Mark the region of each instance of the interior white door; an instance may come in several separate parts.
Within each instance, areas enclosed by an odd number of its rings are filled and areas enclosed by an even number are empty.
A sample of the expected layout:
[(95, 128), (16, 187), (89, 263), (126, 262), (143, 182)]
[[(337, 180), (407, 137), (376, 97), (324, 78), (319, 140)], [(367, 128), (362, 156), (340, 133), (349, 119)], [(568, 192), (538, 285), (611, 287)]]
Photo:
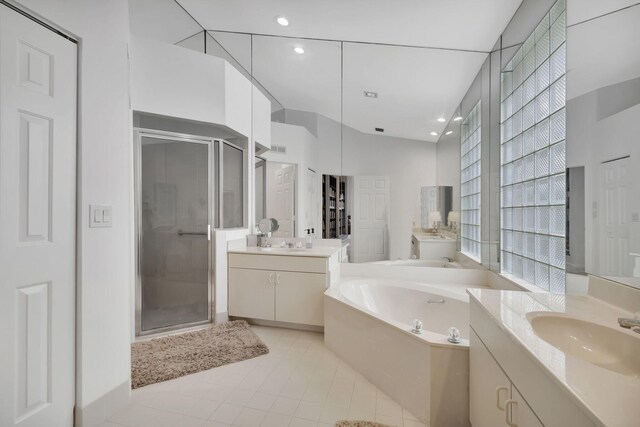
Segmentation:
[(316, 172), (310, 169), (307, 169), (307, 207), (305, 215), (306, 217), (306, 227), (304, 228), (317, 230), (318, 208), (319, 204), (317, 188), (318, 188), (317, 180), (317, 176)]
[(353, 240), (353, 262), (369, 262), (389, 259), (389, 244), (388, 231), (390, 204), (390, 197), (389, 190), (390, 184), (388, 176), (355, 176), (354, 181), (354, 203), (352, 224)]
[(601, 164), (601, 179), (602, 185), (601, 202), (603, 206), (600, 216), (600, 246), (601, 250), (600, 257), (600, 274), (610, 276), (630, 276), (632, 272), (632, 259), (629, 254), (630, 250), (630, 238), (631, 232), (629, 200), (630, 190), (632, 184), (629, 175), (630, 159), (626, 158)]
[(290, 165), (276, 171), (275, 177), (276, 181), (276, 207), (275, 205), (276, 218), (279, 224), (279, 230), (272, 234), (275, 237), (294, 237), (295, 223), (295, 187), (296, 165)]
[(75, 251), (76, 225), (76, 44), (0, 4), (0, 272), (0, 343), (0, 426), (72, 426), (75, 397)]

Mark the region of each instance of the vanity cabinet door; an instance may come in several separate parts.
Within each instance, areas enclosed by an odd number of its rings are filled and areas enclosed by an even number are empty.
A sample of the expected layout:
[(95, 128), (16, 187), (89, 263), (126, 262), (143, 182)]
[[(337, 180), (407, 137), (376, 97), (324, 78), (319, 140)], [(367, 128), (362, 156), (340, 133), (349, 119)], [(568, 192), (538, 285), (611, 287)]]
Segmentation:
[(288, 272), (276, 271), (276, 276), (275, 295), (276, 301), (275, 305), (276, 309), (275, 318), (277, 321), (319, 326), (323, 326), (324, 316), (323, 305), (324, 299), (324, 295), (327, 285), (327, 274)]
[(543, 427), (543, 424), (538, 419), (532, 410), (512, 383), (511, 388), (511, 398), (505, 405), (508, 412), (508, 425), (520, 427)]
[(234, 316), (268, 320), (275, 320), (275, 281), (276, 273), (272, 271), (234, 268), (229, 268), (228, 272), (229, 294), (228, 298), (229, 308), (229, 315)]
[(508, 426), (504, 404), (511, 398), (511, 384), (509, 379), (504, 373), (475, 333), (471, 329), (470, 338), (470, 420), (473, 427), (501, 427)]

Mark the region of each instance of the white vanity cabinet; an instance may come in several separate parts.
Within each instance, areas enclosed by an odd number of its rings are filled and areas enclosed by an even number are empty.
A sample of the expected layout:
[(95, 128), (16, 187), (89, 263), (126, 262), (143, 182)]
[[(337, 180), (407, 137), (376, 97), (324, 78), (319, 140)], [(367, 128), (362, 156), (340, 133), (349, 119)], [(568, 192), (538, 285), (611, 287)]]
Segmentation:
[(330, 283), (330, 267), (332, 258), (324, 257), (268, 255), (230, 253), (228, 261), (228, 303), (230, 316), (316, 326), (323, 326), (324, 318), (323, 304), (325, 291)]
[[(569, 426), (592, 427), (604, 425), (594, 421), (560, 385), (561, 380), (553, 379), (553, 374), (543, 369), (539, 362), (535, 362), (521, 342), (513, 338), (507, 327), (498, 324), (519, 325), (527, 321), (516, 314), (518, 309), (536, 305), (527, 292), (484, 290), (467, 290), (471, 297), (469, 302), (470, 344), (469, 352), (470, 364), (470, 422), (473, 427), (542, 427), (565, 427)], [(493, 304), (497, 301), (502, 301), (504, 296), (506, 303)], [(546, 294), (540, 294), (542, 300), (546, 301)], [(479, 295), (486, 298), (480, 301)]]
[(543, 426), (529, 406), (487, 349), (475, 333), (471, 330), (470, 339), (470, 422), (473, 427), (504, 427), (508, 426), (529, 427), (539, 427)]

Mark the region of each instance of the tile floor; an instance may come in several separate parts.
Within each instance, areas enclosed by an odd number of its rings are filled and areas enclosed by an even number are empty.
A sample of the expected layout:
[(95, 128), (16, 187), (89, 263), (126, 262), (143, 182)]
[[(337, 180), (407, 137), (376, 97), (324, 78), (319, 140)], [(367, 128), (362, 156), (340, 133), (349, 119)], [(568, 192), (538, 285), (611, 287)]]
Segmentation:
[(324, 347), (322, 334), (269, 327), (253, 326), (254, 330), (270, 348), (270, 354), (245, 361), (216, 368), (184, 377), (134, 390), (130, 405), (110, 418), (102, 427), (219, 427), (228, 426), (251, 427), (265, 426), (274, 427), (333, 427), (336, 420), (347, 419), (372, 420), (399, 427), (426, 427), (418, 420)]

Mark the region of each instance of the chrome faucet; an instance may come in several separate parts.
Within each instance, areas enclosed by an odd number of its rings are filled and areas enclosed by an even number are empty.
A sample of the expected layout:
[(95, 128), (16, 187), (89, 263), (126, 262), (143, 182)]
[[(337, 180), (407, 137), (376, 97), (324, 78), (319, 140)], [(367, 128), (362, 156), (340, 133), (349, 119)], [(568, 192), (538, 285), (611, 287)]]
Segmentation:
[(634, 316), (633, 318), (618, 318), (618, 322), (621, 327), (626, 329), (630, 329), (634, 331), (635, 332), (640, 333), (640, 312), (637, 312)]
[(453, 258), (446, 256), (442, 256), (441, 258), (446, 261), (450, 263), (452, 263), (454, 261)]
[(263, 233), (257, 235), (257, 245), (264, 248), (267, 247), (271, 247), (271, 245), (269, 241), (270, 233)]

